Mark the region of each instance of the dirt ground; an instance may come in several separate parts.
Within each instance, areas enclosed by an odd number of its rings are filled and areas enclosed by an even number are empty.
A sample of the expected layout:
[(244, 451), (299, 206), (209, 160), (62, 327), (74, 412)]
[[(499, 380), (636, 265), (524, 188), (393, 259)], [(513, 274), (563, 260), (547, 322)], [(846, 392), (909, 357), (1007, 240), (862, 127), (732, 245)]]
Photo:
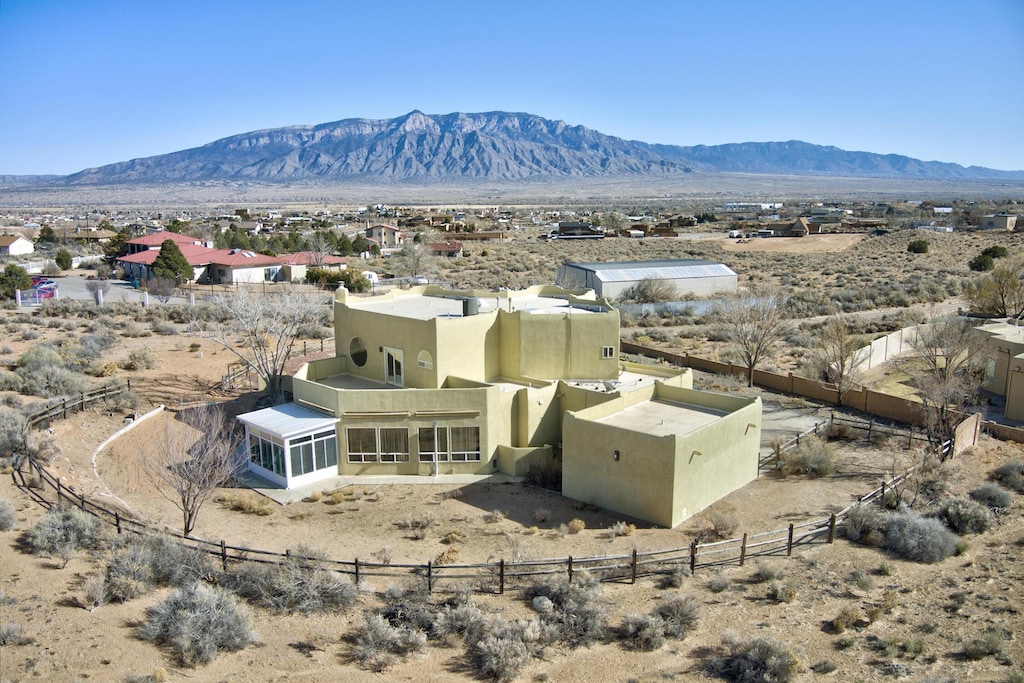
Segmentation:
[[(1024, 505), (1017, 496), (1013, 506), (990, 532), (968, 539), (968, 552), (935, 565), (917, 565), (847, 541), (798, 548), (792, 557), (763, 559), (794, 587), (797, 597), (788, 603), (768, 599), (768, 585), (757, 581), (758, 561), (699, 571), (680, 590), (699, 596), (703, 611), (698, 629), (684, 641), (672, 641), (652, 654), (631, 651), (612, 641), (579, 650), (552, 649), (529, 665), (519, 680), (614, 681), (706, 680), (703, 663), (718, 650), (722, 633), (731, 628), (744, 637), (769, 636), (793, 646), (807, 667), (825, 662), (835, 667), (835, 680), (1001, 681), (1024, 666), (1019, 590), (1023, 580)], [(85, 577), (102, 570), (102, 558), (79, 555), (62, 570), (55, 560), (22, 553), (17, 539), (43, 515), (43, 508), (3, 476), (0, 492), (17, 509), (17, 527), (0, 535), (0, 625), (13, 622), (22, 628), (22, 644), (0, 646), (0, 680), (123, 681), (130, 675), (163, 680), (256, 681), (474, 681), (464, 649), (435, 645), (378, 675), (349, 662), (344, 637), (365, 610), (380, 604), (377, 592), (367, 592), (352, 611), (309, 616), (284, 616), (253, 610), (260, 643), (198, 669), (180, 668), (170, 655), (135, 636), (146, 609), (166, 596), (160, 590), (124, 604), (107, 604), (90, 613), (79, 601)], [(450, 548), (441, 539), (451, 531), (460, 531), (459, 562), (614, 554), (686, 546), (706, 524), (707, 513), (674, 530), (639, 526), (631, 536), (613, 537), (608, 528), (620, 517), (583, 508), (552, 493), (516, 485), (467, 485), (454, 497), (449, 486), (351, 487), (343, 502), (310, 501), (274, 508), (269, 517), (244, 514), (215, 501), (203, 507), (195, 533), (198, 537), (279, 552), (304, 544), (324, 549), (331, 558), (371, 560), (384, 551), (396, 562), (425, 562)], [(50, 467), (68, 485), (115, 505), (117, 498), (143, 518), (176, 528), (180, 513), (143, 476), (138, 462), (175, 424), (168, 413), (146, 420), (97, 454), (98, 445), (124, 425), (124, 416), (97, 411), (77, 414), (51, 426), (60, 449)], [(767, 474), (713, 506), (736, 515), (738, 532), (756, 533), (823, 516), (848, 504), (912, 458), (897, 444), (868, 445), (852, 443), (839, 446), (837, 474), (817, 479)], [(246, 410), (254, 398), (215, 388), (232, 356), (211, 343), (180, 336), (125, 338), (115, 353), (124, 355), (137, 345), (151, 348), (161, 361), (159, 367), (131, 375), (141, 414), (157, 403), (172, 405), (206, 393)], [(1024, 455), (1024, 448), (987, 439), (950, 465), (950, 490), (962, 494), (981, 483), (995, 466)], [(650, 576), (634, 585), (607, 583), (601, 589), (613, 626), (627, 613), (648, 612), (667, 592)], [(1010, 634), (999, 656), (972, 661), (961, 654), (965, 644), (994, 626)], [(475, 599), (484, 609), (509, 620), (532, 613), (514, 591), (504, 596), (477, 594)], [(430, 513), (439, 521), (421, 541), (402, 528), (403, 520)], [(845, 607), (857, 609), (863, 617), (845, 634), (832, 633), (827, 623)], [(864, 615), (889, 589), (899, 597), (896, 609), (869, 624)], [(580, 534), (559, 534), (557, 527), (576, 517), (587, 523)], [(716, 593), (710, 579), (722, 579), (727, 588)], [(371, 579), (369, 589), (381, 591), (386, 582)], [(809, 670), (797, 679), (810, 681), (818, 676)], [(871, 580), (855, 580), (857, 570)], [(440, 593), (453, 587), (442, 580)]]
[(723, 250), (731, 252), (755, 252), (803, 254), (842, 251), (856, 244), (865, 238), (866, 234), (813, 234), (802, 237), (784, 237), (741, 239), (728, 239), (719, 243)]

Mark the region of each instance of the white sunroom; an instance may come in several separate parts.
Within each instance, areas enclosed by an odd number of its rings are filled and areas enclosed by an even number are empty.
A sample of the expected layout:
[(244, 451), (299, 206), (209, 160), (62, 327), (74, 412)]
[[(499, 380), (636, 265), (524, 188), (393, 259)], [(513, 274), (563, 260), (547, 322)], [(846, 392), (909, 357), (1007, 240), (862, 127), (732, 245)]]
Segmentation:
[(337, 418), (289, 403), (239, 415), (237, 419), (245, 425), (247, 451), (249, 455), (249, 470), (258, 476), (284, 488), (289, 489), (338, 476)]

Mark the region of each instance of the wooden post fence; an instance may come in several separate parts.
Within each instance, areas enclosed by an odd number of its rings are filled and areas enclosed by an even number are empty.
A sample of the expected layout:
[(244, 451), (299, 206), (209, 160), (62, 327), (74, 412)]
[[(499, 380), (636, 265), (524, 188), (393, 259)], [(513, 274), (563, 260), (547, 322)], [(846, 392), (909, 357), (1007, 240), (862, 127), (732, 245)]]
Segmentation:
[(570, 555), (568, 558), (567, 562), (568, 582), (571, 583), (573, 578), (574, 571), (573, 564), (573, 557)]
[(742, 567), (744, 566), (747, 548), (748, 534), (745, 532), (742, 537), (742, 539), (740, 551), (739, 566)]
[(788, 531), (787, 556), (791, 556), (792, 552), (794, 536), (794, 524), (790, 523)]
[(354, 569), (355, 583), (358, 587), (360, 580), (359, 559), (357, 556), (354, 560)]
[(225, 540), (220, 540), (220, 551), (222, 566), (223, 571), (227, 571), (228, 567), (228, 558), (227, 553), (226, 544)]
[(829, 524), (828, 541), (829, 545), (834, 543), (836, 523), (837, 519), (835, 512), (830, 517)]
[(504, 594), (505, 584), (505, 563), (504, 559), (499, 559), (499, 594)]
[(690, 551), (690, 568), (691, 576), (695, 573), (697, 552), (697, 541), (695, 540), (691, 542)]
[(427, 561), (426, 567), (427, 585), (428, 589), (428, 593), (432, 593), (433, 577), (432, 575), (433, 571), (433, 566), (432, 561)]
[(636, 548), (632, 549), (631, 574), (630, 584), (634, 585), (636, 582), (638, 555)]

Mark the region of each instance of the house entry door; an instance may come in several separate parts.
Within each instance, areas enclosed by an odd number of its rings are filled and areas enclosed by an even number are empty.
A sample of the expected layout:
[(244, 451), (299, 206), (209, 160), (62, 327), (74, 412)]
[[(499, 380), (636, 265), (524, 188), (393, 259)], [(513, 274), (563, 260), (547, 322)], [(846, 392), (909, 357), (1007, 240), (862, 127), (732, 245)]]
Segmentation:
[(404, 386), (403, 363), (403, 352), (397, 349), (385, 348), (386, 376), (386, 380), (387, 384), (400, 387)]

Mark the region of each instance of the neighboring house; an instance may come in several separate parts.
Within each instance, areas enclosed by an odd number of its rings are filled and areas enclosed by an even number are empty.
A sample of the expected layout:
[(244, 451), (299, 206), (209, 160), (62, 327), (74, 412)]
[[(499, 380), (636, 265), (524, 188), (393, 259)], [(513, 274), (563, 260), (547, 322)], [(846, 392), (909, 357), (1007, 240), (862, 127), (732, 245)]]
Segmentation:
[(980, 229), (990, 229), (1014, 231), (1018, 216), (1013, 214), (1001, 213), (982, 216), (979, 225)]
[(533, 465), (551, 464), (561, 456), (564, 495), (663, 526), (674, 526), (757, 476), (761, 417), (761, 400), (693, 390), (691, 371), (629, 364), (619, 360), (619, 312), (589, 291), (545, 286), (512, 292), (455, 291), (432, 287), (392, 291), (383, 296), (358, 298), (339, 288), (335, 299), (336, 357), (305, 364), (290, 380), (293, 403), (242, 414), (251, 471), (276, 485), (293, 488), (343, 474), (352, 483), (361, 475), (526, 474)]
[(282, 255), (278, 258), (282, 264), (282, 280), (291, 282), (304, 281), (309, 268), (316, 268), (333, 271), (339, 271), (347, 269), (347, 259), (342, 257), (310, 251), (305, 251)]
[(0, 235), (0, 255), (7, 256), (17, 256), (34, 253), (34, 246), (33, 242), (20, 235)]
[[(153, 278), (152, 265), (160, 253), (159, 244), (157, 247), (134, 252), (117, 258), (114, 264), (123, 269), (126, 280), (147, 280)], [(198, 282), (204, 280), (206, 276), (206, 270), (215, 251), (199, 244), (181, 243), (179, 248), (188, 263), (193, 266), (194, 275), (193, 279)]]
[(133, 254), (150, 250), (159, 250), (163, 242), (169, 239), (175, 242), (179, 247), (183, 247), (187, 245), (204, 245), (200, 239), (168, 231), (161, 231), (147, 234), (127, 241), (126, 244), (128, 250), (128, 254)]
[(382, 224), (378, 224), (367, 228), (364, 233), (365, 238), (370, 241), (377, 243), (381, 249), (388, 249), (399, 248), (404, 245), (406, 238), (403, 232), (399, 229), (395, 227)]
[(983, 388), (998, 396), (1005, 397), (1005, 418), (1013, 420), (1024, 421), (1024, 321), (1012, 319), (994, 319), (976, 328), (987, 336), (987, 348), (990, 354), (987, 363)]
[(644, 280), (657, 280), (672, 283), (680, 294), (705, 295), (723, 293), (735, 293), (737, 289), (737, 274), (723, 264), (705, 260), (687, 259), (666, 260), (578, 263), (564, 263), (559, 267), (556, 281), (562, 286), (591, 289), (599, 296), (615, 299), (621, 297), (625, 291)]
[(223, 284), (273, 282), (280, 279), (283, 264), (281, 258), (261, 254), (248, 250), (234, 248), (232, 249), (212, 250), (208, 257), (208, 265), (202, 277), (196, 277), (204, 283)]
[(454, 258), (463, 256), (463, 243), (453, 240), (448, 241), (437, 243), (427, 243), (426, 246), (431, 252), (439, 256)]
[(75, 241), (96, 244), (104, 244), (112, 240), (118, 234), (110, 230), (95, 228), (76, 228), (75, 232), (68, 237)]

